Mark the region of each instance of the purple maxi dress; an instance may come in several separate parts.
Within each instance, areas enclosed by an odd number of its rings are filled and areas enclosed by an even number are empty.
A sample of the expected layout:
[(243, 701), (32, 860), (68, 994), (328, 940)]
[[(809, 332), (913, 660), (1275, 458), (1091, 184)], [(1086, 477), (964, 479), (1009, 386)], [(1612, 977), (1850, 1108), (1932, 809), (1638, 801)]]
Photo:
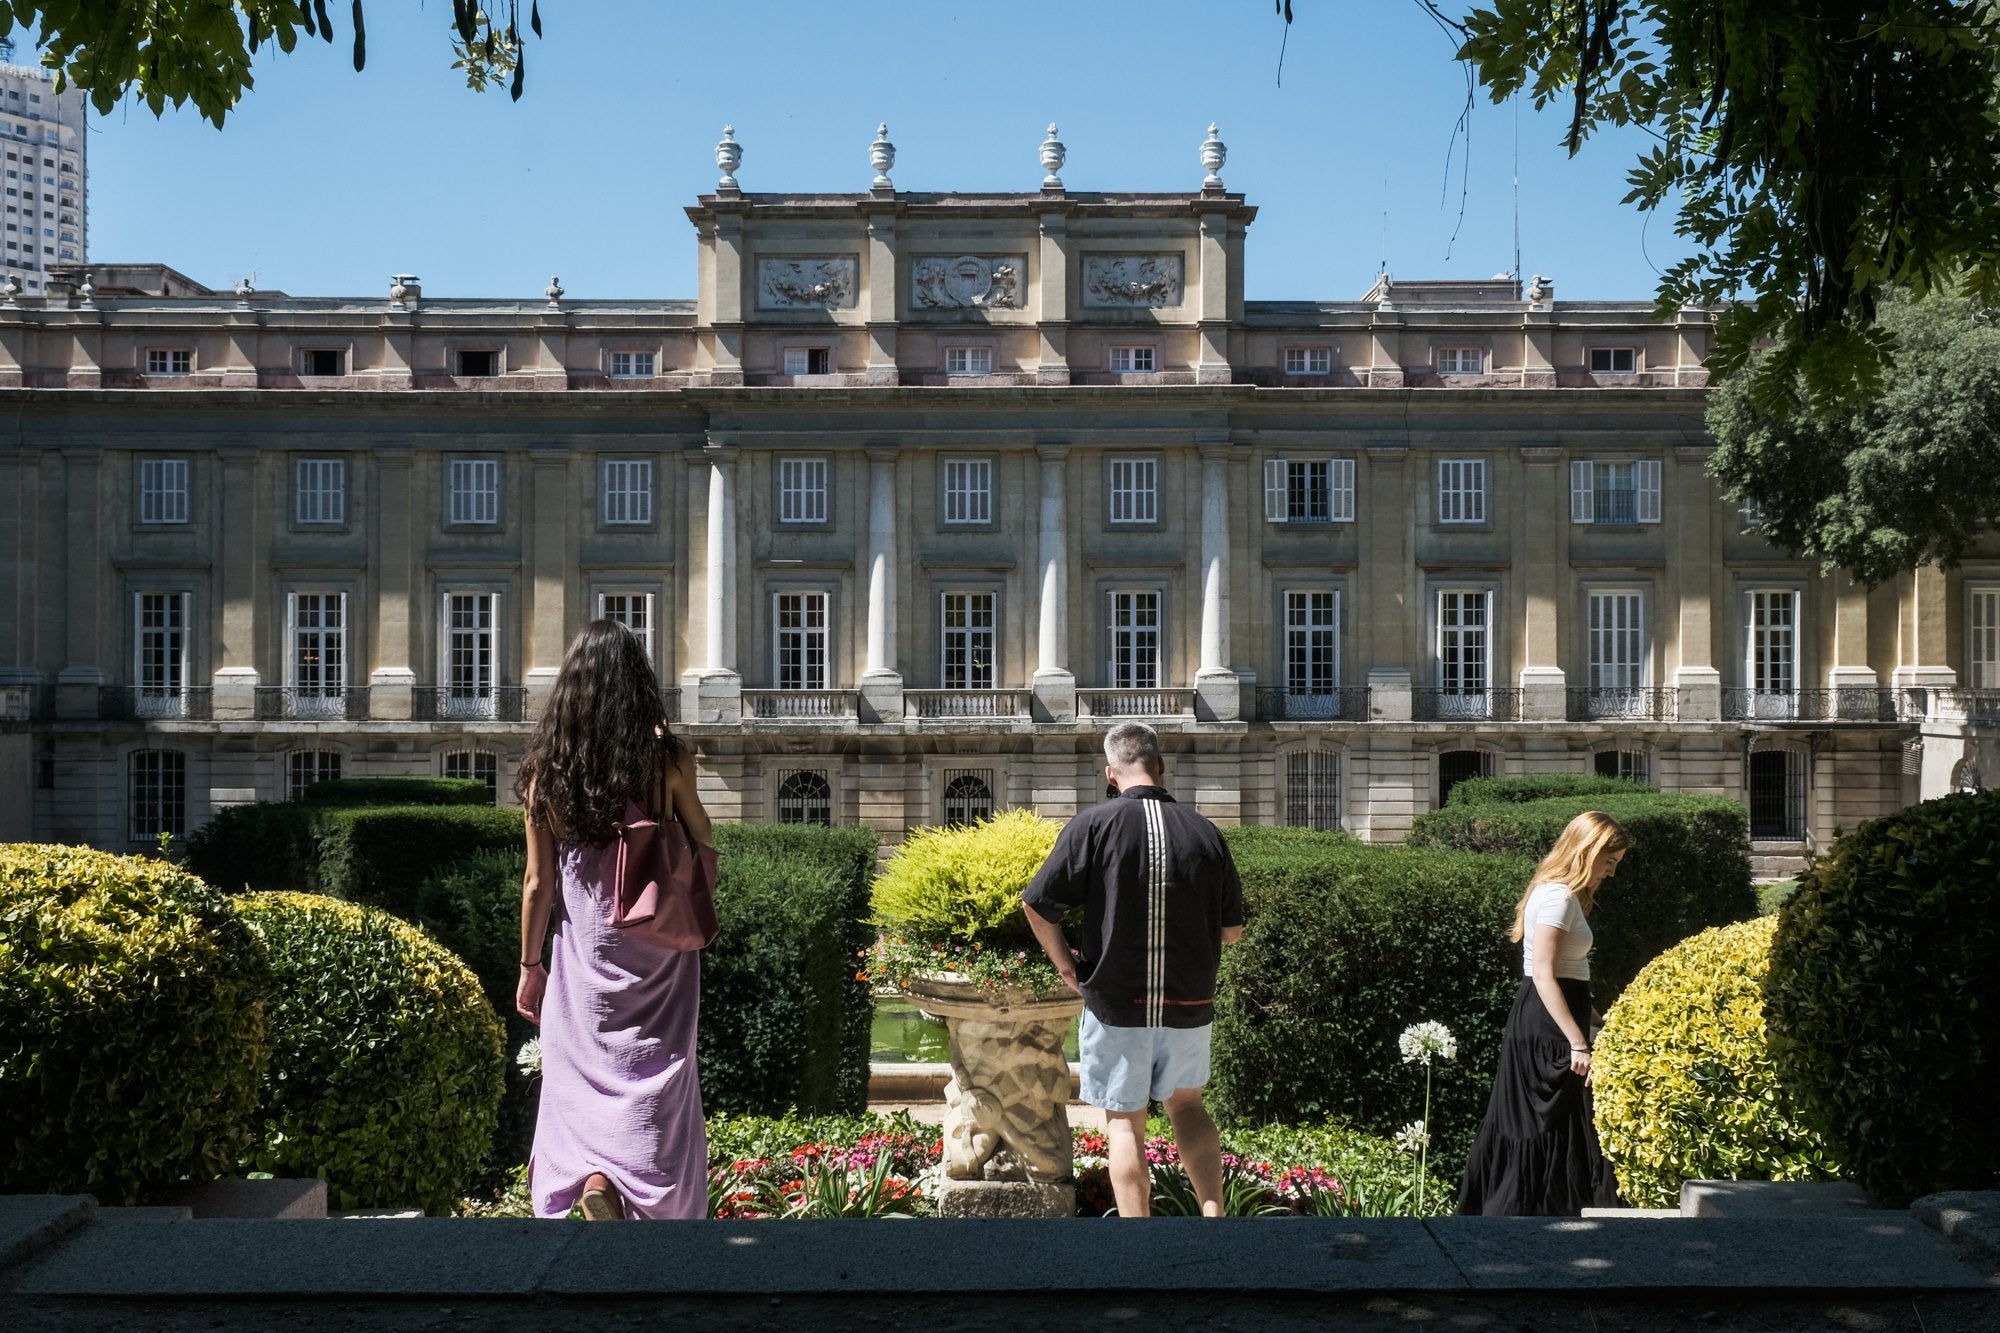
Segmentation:
[(700, 993), (700, 953), (665, 951), (609, 924), (607, 907), (618, 844), (559, 844), (562, 896), (555, 908), (547, 990), (541, 1016), (542, 1087), (529, 1174), (536, 1214), (544, 1218), (566, 1217), (591, 1173), (600, 1172), (615, 1186), (628, 1217), (700, 1219), (707, 1214), (707, 1148), (696, 1061), (696, 1035)]

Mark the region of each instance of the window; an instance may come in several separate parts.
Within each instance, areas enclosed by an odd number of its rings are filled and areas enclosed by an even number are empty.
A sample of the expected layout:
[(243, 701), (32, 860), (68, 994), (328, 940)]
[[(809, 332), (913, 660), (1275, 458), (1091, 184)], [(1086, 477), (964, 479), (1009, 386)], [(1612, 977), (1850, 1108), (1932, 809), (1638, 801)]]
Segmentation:
[(1572, 523), (1600, 525), (1623, 525), (1660, 522), (1661, 464), (1656, 458), (1621, 462), (1578, 459), (1571, 463)]
[(1112, 346), (1109, 351), (1109, 368), (1113, 373), (1141, 373), (1154, 371), (1156, 367), (1154, 346), (1149, 345), (1126, 345)]
[(603, 464), (603, 522), (608, 525), (649, 525), (653, 518), (653, 463), (648, 459), (606, 460)]
[(1755, 840), (1803, 841), (1805, 834), (1805, 757), (1797, 750), (1758, 750), (1751, 754), (1749, 779), (1750, 835)]
[(1158, 689), (1161, 682), (1161, 594), (1153, 591), (1115, 591), (1109, 594), (1111, 607), (1110, 636), (1110, 657), (1107, 674), (1109, 686), (1120, 689)]
[(324, 781), (339, 781), (342, 775), (342, 755), (337, 751), (313, 750), (291, 752), (287, 758), (287, 799), (295, 802), (303, 799), (307, 789), (316, 783)]
[[(1484, 716), (1483, 698), (1488, 687), (1488, 592), (1481, 590), (1453, 590), (1440, 590), (1437, 595), (1436, 649), (1438, 689), (1446, 696), (1471, 697), (1481, 702), (1473, 716)], [(1440, 702), (1440, 716), (1457, 715), (1449, 702)]]
[(345, 352), (335, 349), (302, 349), (300, 353), (300, 375), (308, 377), (337, 377), (345, 374)]
[(1967, 620), (1968, 657), (1967, 686), (1974, 689), (2000, 689), (2000, 587), (1974, 587), (1969, 590), (1969, 612)]
[(1308, 828), (1318, 831), (1337, 831), (1340, 826), (1339, 803), (1339, 757), (1335, 753), (1318, 749), (1293, 750), (1285, 756), (1285, 822), (1287, 826)]
[(615, 351), (610, 354), (610, 373), (613, 378), (651, 378), (655, 375), (656, 353), (649, 351)]
[(828, 462), (822, 458), (779, 458), (778, 463), (779, 507), (779, 522), (790, 524), (825, 524), (828, 519)]
[(1637, 349), (1630, 347), (1591, 347), (1588, 352), (1589, 368), (1593, 374), (1631, 374), (1636, 372)]
[(1616, 778), (1640, 782), (1650, 782), (1650, 768), (1647, 755), (1641, 751), (1621, 750), (1598, 751), (1593, 760), (1594, 771), (1598, 776)]
[(442, 757), (442, 777), (481, 781), (486, 786), (488, 805), (496, 805), (498, 797), (498, 757), (490, 752), (460, 750), (445, 753)]
[(1331, 369), (1331, 347), (1297, 347), (1286, 349), (1284, 353), (1284, 368), (1287, 375), (1328, 375)]
[(992, 348), (983, 346), (954, 346), (945, 348), (945, 368), (948, 375), (988, 375), (992, 373), (993, 359)]
[(1473, 777), (1491, 776), (1492, 760), (1488, 752), (1476, 750), (1456, 750), (1440, 754), (1437, 761), (1438, 783), (1438, 808), (1444, 808), (1453, 788), (1460, 782)]
[(345, 520), (345, 461), (340, 459), (299, 459), (295, 464), (295, 521), (299, 524), (342, 524)]
[(1739, 528), (1744, 533), (1758, 532), (1762, 527), (1764, 519), (1761, 505), (1754, 500), (1746, 499), (1740, 502), (1738, 509)]
[(946, 592), (941, 597), (941, 661), (940, 680), (942, 688), (988, 690), (995, 688), (995, 594), (988, 592)]
[[(1338, 646), (1339, 592), (1329, 591), (1287, 591), (1285, 595), (1285, 678), (1287, 695), (1323, 698), (1333, 696), (1338, 688)], [(1288, 704), (1287, 717), (1293, 712)]]
[(143, 524), (185, 524), (189, 522), (189, 464), (187, 459), (148, 459), (139, 461), (139, 521)]
[(795, 347), (785, 349), (783, 355), (784, 374), (792, 376), (832, 374), (832, 349), (825, 347)]
[(1438, 464), (1437, 482), (1438, 494), (1438, 521), (1441, 525), (1450, 524), (1473, 525), (1486, 523), (1486, 492), (1485, 463), (1483, 459), (1441, 459)]
[(1637, 591), (1590, 592), (1587, 611), (1588, 673), (1592, 717), (1643, 715), (1643, 698), (1638, 694), (1645, 680), (1645, 645), (1643, 623), (1643, 595)]
[(293, 717), (341, 717), (345, 715), (346, 597), (344, 593), (298, 592), (291, 595), (289, 638), (291, 653), (287, 664)]
[(153, 843), (163, 834), (179, 836), (186, 832), (186, 755), (174, 750), (145, 749), (132, 752), (129, 758), (129, 841), (136, 843)]
[(183, 592), (145, 592), (135, 595), (135, 709), (141, 717), (179, 717), (184, 711), (189, 665), (190, 594)]
[(831, 826), (831, 790), (826, 776), (819, 770), (791, 770), (781, 774), (777, 795), (776, 809), (777, 823)]
[(1109, 461), (1109, 521), (1114, 524), (1149, 524), (1158, 522), (1158, 460), (1153, 458), (1114, 458)]
[(821, 592), (775, 593), (775, 687), (784, 690), (824, 690), (828, 688), (828, 594)]
[(451, 459), (448, 463), (448, 523), (455, 525), (493, 525), (499, 523), (499, 499), (500, 465), (497, 459)]
[(973, 824), (991, 817), (995, 809), (991, 770), (947, 770), (944, 774), (944, 784), (942, 804), (943, 824), (947, 827), (959, 827)]
[(455, 375), (466, 378), (490, 378), (499, 375), (499, 352), (494, 349), (460, 349), (455, 354)]
[(1352, 459), (1294, 460), (1275, 458), (1265, 461), (1265, 505), (1267, 522), (1298, 524), (1353, 521), (1354, 515), (1354, 464)]
[(1485, 352), (1481, 347), (1456, 347), (1441, 347), (1436, 350), (1435, 359), (1436, 370), (1440, 374), (1479, 374), (1485, 371)]
[(654, 644), (654, 594), (645, 592), (607, 592), (598, 595), (598, 618), (616, 621), (640, 639), (649, 660), (656, 662)]
[(943, 465), (944, 507), (944, 523), (955, 525), (983, 525), (992, 522), (992, 461), (983, 459), (964, 460), (948, 458)]
[(442, 717), (463, 719), (491, 718), (496, 711), (497, 693), (496, 631), (498, 594), (485, 592), (446, 592), (443, 597), (443, 659), (446, 672), (440, 710)]
[(1789, 717), (1795, 709), (1797, 685), (1797, 615), (1798, 593), (1793, 590), (1754, 590), (1749, 593), (1749, 608), (1745, 679), (1752, 692), (1752, 717)]
[(186, 349), (168, 349), (157, 348), (146, 351), (146, 374), (153, 376), (174, 376), (191, 374), (193, 351)]

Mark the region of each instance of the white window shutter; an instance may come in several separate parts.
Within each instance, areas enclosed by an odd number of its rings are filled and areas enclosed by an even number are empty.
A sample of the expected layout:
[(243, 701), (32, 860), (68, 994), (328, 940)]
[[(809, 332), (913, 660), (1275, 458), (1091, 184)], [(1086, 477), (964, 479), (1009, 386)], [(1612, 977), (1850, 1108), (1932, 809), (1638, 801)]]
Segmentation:
[(1593, 467), (1589, 459), (1572, 460), (1571, 469), (1571, 523), (1588, 524), (1594, 521)]
[(1265, 515), (1267, 522), (1282, 523), (1288, 520), (1288, 464), (1285, 458), (1269, 458), (1264, 463), (1265, 503)]
[(1329, 469), (1330, 520), (1346, 522), (1353, 521), (1355, 517), (1355, 461), (1350, 458), (1336, 458), (1331, 461)]
[(1637, 518), (1640, 523), (1657, 523), (1661, 521), (1661, 462), (1656, 459), (1640, 459), (1636, 466)]

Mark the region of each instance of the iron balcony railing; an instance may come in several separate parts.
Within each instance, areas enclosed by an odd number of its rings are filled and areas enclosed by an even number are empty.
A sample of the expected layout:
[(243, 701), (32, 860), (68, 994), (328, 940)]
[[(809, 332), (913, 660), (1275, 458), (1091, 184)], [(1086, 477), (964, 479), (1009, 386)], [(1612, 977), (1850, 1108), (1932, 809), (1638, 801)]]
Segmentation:
[(178, 690), (164, 690), (146, 687), (109, 686), (100, 688), (99, 716), (103, 718), (118, 720), (208, 720), (212, 713), (212, 687), (185, 687)]
[(1593, 526), (1628, 526), (1638, 524), (1636, 489), (1625, 487), (1601, 488), (1595, 490), (1592, 514)]
[(834, 689), (745, 689), (741, 695), (741, 706), (744, 717), (762, 720), (801, 720), (810, 721), (855, 719), (858, 715), (858, 691)]
[(527, 688), (520, 686), (492, 687), (482, 692), (448, 687), (418, 687), (412, 690), (412, 720), (429, 722), (450, 721), (479, 721), (520, 722), (526, 720)]
[(369, 692), (366, 687), (340, 688), (329, 690), (301, 690), (289, 687), (258, 687), (255, 693), (255, 717), (260, 720), (332, 720), (365, 719), (369, 714)]
[(1567, 717), (1571, 720), (1600, 720), (1623, 719), (1658, 721), (1675, 719), (1677, 706), (1677, 692), (1674, 688), (1634, 687), (1569, 687), (1567, 691)]
[(45, 720), (52, 711), (53, 691), (47, 687), (31, 683), (0, 685), (0, 722), (27, 722)]
[(1078, 718), (1159, 718), (1192, 717), (1194, 710), (1195, 691), (1190, 688), (1110, 689), (1078, 689), (1076, 693)]
[(1256, 693), (1259, 719), (1269, 721), (1366, 721), (1369, 715), (1369, 688), (1365, 685), (1314, 691), (1304, 691), (1273, 687), (1260, 687)]
[(1434, 688), (1412, 689), (1413, 718), (1425, 721), (1457, 721), (1464, 720), (1511, 721), (1519, 719), (1522, 693), (1520, 687), (1495, 687), (1475, 691)]
[(1024, 690), (966, 689), (916, 689), (904, 691), (906, 713), (921, 720), (939, 720), (1025, 717), (1029, 715), (1032, 692)]
[(1900, 721), (1897, 690), (1874, 687), (1841, 687), (1778, 691), (1741, 687), (1724, 687), (1721, 702), (1724, 721), (1814, 721), (1893, 722)]

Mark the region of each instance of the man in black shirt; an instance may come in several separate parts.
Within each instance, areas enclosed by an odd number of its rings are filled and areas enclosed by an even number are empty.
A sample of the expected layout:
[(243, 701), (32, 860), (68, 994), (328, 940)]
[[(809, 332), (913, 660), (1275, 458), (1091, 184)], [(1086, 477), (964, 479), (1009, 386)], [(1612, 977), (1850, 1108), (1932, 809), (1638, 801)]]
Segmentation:
[[(1222, 946), (1239, 939), (1244, 918), (1240, 884), (1227, 847), (1211, 821), (1177, 802), (1161, 787), (1165, 767), (1154, 730), (1129, 722), (1113, 729), (1105, 739), (1106, 778), (1119, 797), (1082, 812), (1066, 824), (1048, 860), (1022, 895), (1028, 921), (1060, 975), (1086, 999), (1080, 1034), (1081, 1096), (1106, 1111), (1112, 1187), (1121, 1217), (1148, 1216), (1151, 1192), (1143, 1141), (1149, 1100), (1163, 1101), (1204, 1216), (1221, 1215), (1222, 1172), (1218, 1134), (1203, 1104), (1201, 1088), (1208, 1078), (1213, 999)], [(1059, 923), (1076, 906), (1085, 910), (1079, 961), (1074, 958)]]

